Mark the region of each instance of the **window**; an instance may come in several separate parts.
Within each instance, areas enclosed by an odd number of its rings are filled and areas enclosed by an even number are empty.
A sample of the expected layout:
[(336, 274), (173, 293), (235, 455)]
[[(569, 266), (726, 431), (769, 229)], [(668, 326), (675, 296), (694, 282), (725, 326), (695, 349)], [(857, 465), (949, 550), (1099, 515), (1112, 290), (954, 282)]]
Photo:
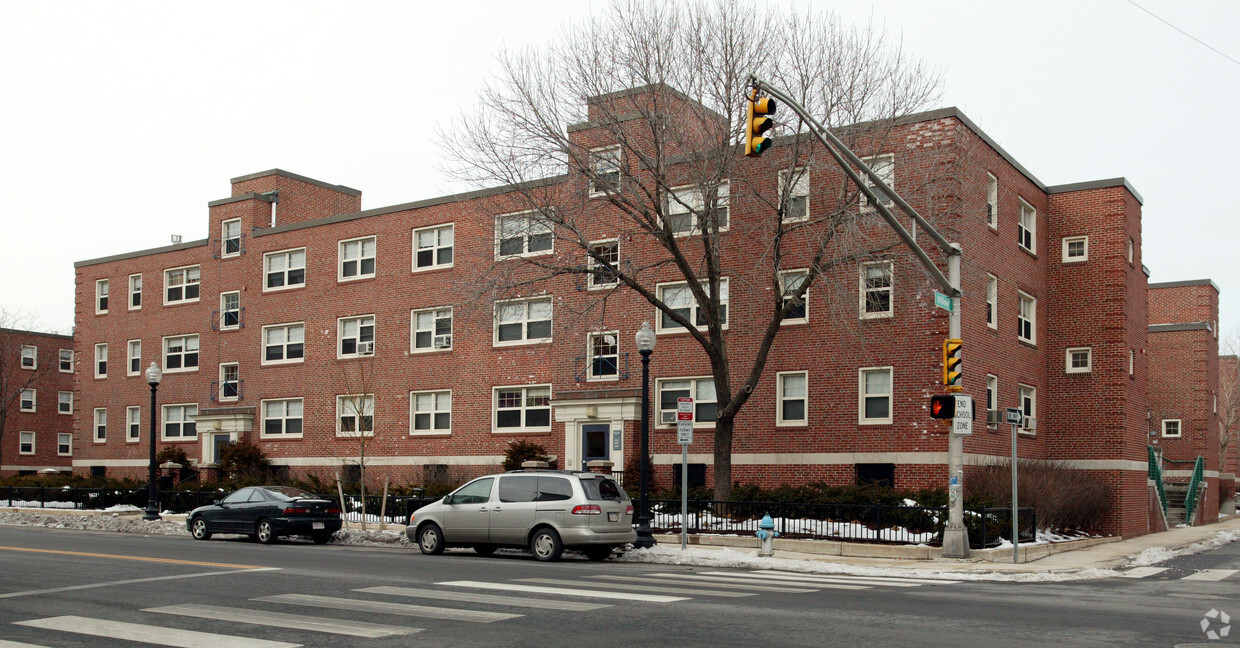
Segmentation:
[(621, 149), (618, 145), (605, 148), (597, 149), (590, 151), (592, 175), (590, 179), (590, 195), (593, 197), (619, 191), (621, 179)]
[(861, 286), (861, 318), (890, 317), (893, 313), (893, 263), (889, 261), (862, 263), (860, 276)]
[(987, 283), (986, 304), (987, 316), (986, 323), (989, 328), (994, 329), (998, 328), (997, 308), (998, 294), (998, 279), (993, 275), (987, 274)]
[(363, 278), (375, 277), (376, 238), (372, 236), (364, 238), (339, 242), (339, 280), (344, 281)]
[(35, 433), (24, 431), (20, 432), (19, 441), (19, 454), (26, 455), (31, 455), (35, 454)]
[(1135, 350), (1130, 348), (1129, 355), (1128, 371), (1130, 378), (1135, 376)]
[(109, 303), (109, 288), (110, 282), (106, 279), (96, 280), (96, 314), (103, 314), (108, 312)]
[(199, 337), (196, 333), (191, 335), (164, 337), (164, 372), (191, 371), (196, 371), (199, 363)]
[(892, 423), (892, 368), (888, 367), (860, 368), (860, 384), (859, 423), (864, 424)]
[(62, 391), (58, 393), (58, 408), (57, 410), (59, 414), (73, 414), (73, 400), (74, 394), (70, 391)]
[(411, 312), (411, 327), (412, 333), (411, 352), (420, 352), (452, 350), (452, 342), (453, 312), (451, 306), (437, 309), (416, 310)]
[(239, 364), (235, 363), (219, 364), (219, 390), (218, 397), (220, 401), (235, 401), (239, 399), (241, 394), (241, 389), (239, 373)]
[(1162, 437), (1181, 437), (1181, 419), (1162, 419)]
[(241, 327), (241, 316), (242, 310), (240, 304), (240, 292), (234, 291), (220, 294), (220, 319), (219, 326), (221, 330), (234, 330)]
[(1092, 369), (1092, 352), (1090, 347), (1083, 347), (1079, 348), (1068, 348), (1066, 351), (1066, 373), (1090, 373)]
[(787, 170), (781, 171), (779, 176), (780, 186), (780, 196), (783, 200), (782, 220), (784, 223), (803, 222), (809, 220), (809, 173), (807, 169), (801, 168), (791, 172)]
[(497, 216), (497, 257), (528, 256), (551, 253), (553, 247), (553, 229), (550, 220), (541, 213), (531, 211)]
[(517, 300), (505, 302), (497, 302), (495, 306), (495, 332), (494, 345), (510, 344), (520, 344), (551, 341), (552, 331), (552, 301), (550, 297), (544, 298)]
[(93, 410), (94, 432), (94, 442), (101, 443), (106, 441), (107, 433), (107, 412), (105, 408), (97, 408)]
[(165, 305), (193, 302), (197, 302), (199, 298), (200, 286), (200, 266), (191, 266), (182, 268), (166, 270), (164, 274), (165, 292)]
[(221, 235), (222, 242), (221, 249), (221, 256), (225, 258), (238, 256), (241, 252), (241, 219), (223, 221), (221, 226), (222, 230)]
[(410, 406), (411, 414), (410, 433), (414, 435), (451, 434), (451, 391), (440, 391), (410, 392)]
[(37, 347), (29, 345), (22, 345), (20, 352), (20, 365), (22, 369), (37, 369), (37, 361), (38, 351)]
[(991, 412), (998, 412), (999, 408), (997, 403), (998, 383), (997, 377), (993, 375), (987, 375), (986, 384), (986, 399), (987, 421), (988, 427), (997, 427), (997, 421), (992, 419), (990, 415)]
[(142, 344), (141, 340), (129, 340), (127, 346), (127, 375), (134, 376), (141, 374), (141, 362)]
[[(708, 197), (704, 197), (701, 189), (695, 186), (675, 188), (669, 193), (666, 214), (667, 227), (670, 232), (677, 235), (686, 235), (703, 231), (703, 226), (713, 222), (718, 231), (725, 231), (729, 224), (730, 182), (724, 180), (713, 191), (713, 209), (710, 208)], [(707, 223), (701, 222), (705, 218)]]
[(807, 393), (808, 373), (804, 371), (777, 373), (777, 425), (807, 425)]
[(452, 267), (454, 251), (454, 224), (439, 226), (413, 231), (413, 271)]
[[(707, 315), (697, 302), (686, 281), (677, 283), (661, 284), (656, 287), (656, 292), (660, 300), (670, 308), (701, 329), (707, 326)], [(719, 278), (719, 314), (721, 323), (725, 328), (728, 323), (729, 290), (728, 277)], [(672, 319), (667, 313), (660, 311), (657, 328), (658, 332), (673, 331), (684, 328)], [(708, 285), (703, 285), (703, 289), (709, 296), (710, 290)]]
[(306, 253), (305, 248), (298, 249), (264, 254), (265, 281), (264, 290), (268, 291), (281, 290), (305, 285), (305, 271)]
[(74, 351), (70, 349), (59, 349), (59, 371), (63, 373), (74, 373)]
[(1036, 210), (1022, 199), (1020, 202), (1020, 215), (1018, 225), (1018, 243), (1020, 247), (1031, 253), (1036, 253)]
[(106, 343), (95, 344), (95, 378), (106, 378), (107, 374), (107, 369), (108, 347)]
[(374, 355), (375, 316), (371, 315), (356, 317), (338, 319), (338, 358)]
[(337, 436), (373, 436), (374, 394), (355, 394), (337, 396)]
[(140, 440), (141, 422), (141, 408), (137, 406), (128, 406), (126, 410), (127, 427), (126, 432), (126, 442), (136, 442)]
[(197, 438), (196, 424), (193, 419), (198, 415), (198, 406), (194, 404), (163, 405), (163, 440), (174, 440), (193, 439)]
[(619, 361), (618, 344), (618, 331), (594, 333), (588, 334), (588, 380), (613, 380), (618, 379), (618, 365)]
[(35, 412), (37, 404), (37, 393), (35, 389), (31, 388), (24, 388), (20, 390), (19, 399), (19, 409), (23, 412)]
[(593, 288), (615, 287), (618, 282), (617, 271), (619, 260), (618, 241), (603, 241), (590, 244), (587, 266), (590, 272), (588, 276), (588, 287)]
[(1068, 263), (1082, 262), (1088, 260), (1088, 236), (1077, 236), (1075, 237), (1065, 237), (1062, 241), (1062, 263)]
[(1019, 292), (1018, 335), (1019, 340), (1032, 344), (1036, 344), (1036, 299), (1029, 295), (1023, 292)]
[(998, 230), (998, 188), (997, 179), (992, 174), (987, 174), (986, 207), (986, 218), (989, 228)]
[(494, 432), (545, 432), (551, 430), (551, 411), (550, 407), (551, 389), (550, 385), (535, 385), (531, 386), (497, 387), (493, 389)]
[(1036, 388), (1026, 385), (1018, 385), (1019, 391), (1019, 405), (1023, 415), (1022, 425), (1022, 429), (1026, 431), (1032, 431), (1036, 429)]
[(1129, 236), (1128, 240), (1127, 251), (1127, 260), (1130, 265), (1134, 263), (1134, 256), (1135, 242), (1133, 238)]
[(301, 437), (303, 428), (303, 399), (299, 398), (262, 400), (262, 411), (263, 419), (262, 436), (284, 438)]
[(712, 427), (717, 417), (718, 408), (717, 397), (713, 378), (708, 377), (693, 378), (661, 379), (656, 381), (658, 403), (657, 424), (663, 426), (675, 426), (677, 418), (678, 399), (682, 397), (694, 398), (694, 427)]
[[(866, 165), (890, 188), (894, 191), (894, 155), (887, 154), (863, 159)], [(863, 174), (862, 178), (879, 199), (882, 205), (890, 207), (893, 203), (892, 198), (876, 185), (869, 176)], [(862, 193), (860, 199), (863, 209), (874, 209), (869, 204), (869, 199)]]
[(59, 433), (57, 451), (58, 456), (72, 456), (72, 433)]
[(141, 309), (142, 303), (142, 274), (134, 274), (129, 276), (128, 281), (128, 291), (129, 297), (128, 310), (137, 310)]
[(780, 278), (783, 297), (783, 306), (788, 309), (782, 320), (781, 324), (795, 324), (808, 322), (808, 290), (800, 298), (794, 297), (808, 279), (808, 270), (781, 271)]
[(303, 361), (304, 345), (304, 323), (267, 326), (263, 328), (263, 343), (264, 347), (263, 364), (277, 364)]

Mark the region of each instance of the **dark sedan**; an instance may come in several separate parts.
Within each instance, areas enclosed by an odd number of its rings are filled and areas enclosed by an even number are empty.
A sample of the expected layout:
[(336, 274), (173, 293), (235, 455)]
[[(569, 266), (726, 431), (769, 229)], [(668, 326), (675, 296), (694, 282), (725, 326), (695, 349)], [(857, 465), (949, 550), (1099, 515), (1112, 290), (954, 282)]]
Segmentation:
[(215, 533), (229, 533), (246, 534), (265, 544), (274, 543), (279, 536), (296, 535), (309, 537), (317, 544), (325, 544), (342, 525), (341, 508), (329, 501), (297, 488), (284, 486), (243, 487), (211, 505), (196, 508), (187, 515), (187, 525), (192, 536), (199, 540), (207, 540)]

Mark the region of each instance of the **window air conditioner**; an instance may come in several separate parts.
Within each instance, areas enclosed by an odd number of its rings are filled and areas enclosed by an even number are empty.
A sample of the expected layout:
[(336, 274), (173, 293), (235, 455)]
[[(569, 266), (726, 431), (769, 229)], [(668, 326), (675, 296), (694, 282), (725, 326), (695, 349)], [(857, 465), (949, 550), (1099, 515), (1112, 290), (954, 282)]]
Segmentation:
[(357, 351), (358, 355), (373, 355), (373, 348), (374, 342), (366, 341), (368, 342), (359, 342), (357, 345)]
[(1036, 427), (1037, 419), (1032, 417), (1027, 417), (1023, 419), (1022, 428), (1027, 431), (1035, 431)]
[(677, 422), (677, 411), (662, 411), (660, 414), (660, 423), (666, 425), (671, 425)]
[(452, 344), (452, 335), (436, 335), (433, 340), (433, 348), (441, 349), (444, 348), (451, 348)]
[(987, 425), (997, 425), (1003, 423), (1006, 419), (1006, 414), (1004, 410), (993, 409), (991, 410), (987, 410)]

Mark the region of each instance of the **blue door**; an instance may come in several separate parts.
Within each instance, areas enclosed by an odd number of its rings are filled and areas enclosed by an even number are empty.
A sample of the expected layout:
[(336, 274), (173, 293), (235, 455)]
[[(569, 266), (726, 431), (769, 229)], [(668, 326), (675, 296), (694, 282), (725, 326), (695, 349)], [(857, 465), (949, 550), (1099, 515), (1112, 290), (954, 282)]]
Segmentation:
[(610, 456), (610, 424), (586, 424), (581, 427), (582, 441), (582, 470), (587, 470), (587, 462), (593, 460), (608, 460)]

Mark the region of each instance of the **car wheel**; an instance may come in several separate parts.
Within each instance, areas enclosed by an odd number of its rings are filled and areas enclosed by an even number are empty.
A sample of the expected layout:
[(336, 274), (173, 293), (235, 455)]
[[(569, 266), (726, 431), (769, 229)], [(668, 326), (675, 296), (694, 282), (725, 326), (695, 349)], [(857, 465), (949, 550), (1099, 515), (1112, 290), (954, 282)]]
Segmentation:
[(543, 528), (534, 532), (530, 541), (530, 549), (536, 559), (540, 561), (549, 562), (558, 560), (563, 552), (562, 542), (557, 532), (550, 528)]
[(429, 555), (438, 555), (444, 553), (445, 545), (442, 532), (439, 526), (433, 523), (429, 523), (421, 528), (418, 533), (418, 544), (422, 553)]
[(584, 549), (584, 553), (589, 560), (597, 562), (605, 560), (611, 556), (613, 549), (611, 546), (597, 546)]
[(494, 554), (496, 550), (496, 547), (492, 545), (474, 545), (473, 548), (476, 553), (482, 556), (489, 556)]
[(194, 539), (199, 540), (209, 540), (213, 534), (209, 530), (206, 521), (201, 517), (195, 517), (191, 523), (191, 534)]
[(263, 544), (271, 544), (275, 542), (277, 537), (274, 529), (270, 521), (266, 519), (262, 519), (257, 522), (255, 536), (258, 541)]
[(333, 534), (329, 532), (318, 532), (311, 535), (312, 541), (316, 544), (326, 544), (331, 538)]

